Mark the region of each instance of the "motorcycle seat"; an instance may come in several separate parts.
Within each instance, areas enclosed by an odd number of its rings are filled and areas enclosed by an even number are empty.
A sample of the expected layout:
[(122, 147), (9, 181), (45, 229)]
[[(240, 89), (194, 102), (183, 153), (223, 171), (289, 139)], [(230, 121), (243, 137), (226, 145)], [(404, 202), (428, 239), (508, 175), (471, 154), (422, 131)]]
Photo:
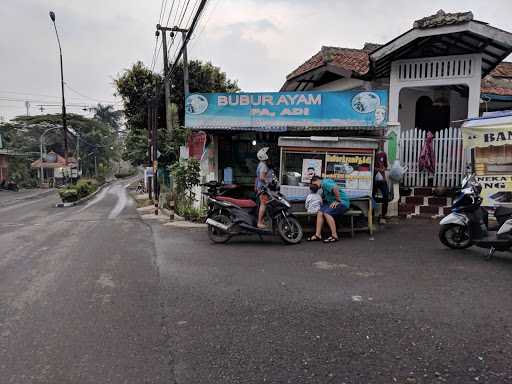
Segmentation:
[(224, 196), (217, 196), (216, 199), (220, 201), (223, 201), (231, 203), (238, 206), (242, 208), (254, 208), (258, 205), (252, 200), (248, 199), (240, 199)]

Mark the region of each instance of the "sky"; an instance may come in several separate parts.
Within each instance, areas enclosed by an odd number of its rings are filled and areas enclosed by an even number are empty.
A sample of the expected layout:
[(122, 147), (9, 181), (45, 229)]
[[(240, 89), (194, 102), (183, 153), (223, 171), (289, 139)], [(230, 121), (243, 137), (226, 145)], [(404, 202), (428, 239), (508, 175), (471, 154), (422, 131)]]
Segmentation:
[[(114, 103), (120, 109), (119, 99), (114, 98), (113, 78), (139, 60), (151, 67), (155, 44), (155, 25), (162, 19), (166, 22), (171, 5), (175, 3), (169, 22), (180, 19), (177, 9), (185, 10), (186, 1), (190, 3), (183, 20), (185, 24), (199, 0), (1, 0), (0, 9), (0, 118), (7, 119), (26, 113), (25, 100), (30, 102), (29, 113), (33, 115), (41, 113), (39, 105), (43, 105), (43, 113), (58, 113), (60, 106), (60, 76), (58, 49), (54, 28), (48, 15), (49, 10), (54, 10), (63, 52), (66, 101), (69, 112), (89, 114), (81, 109), (99, 103)], [(450, 12), (472, 10), (475, 18), (505, 30), (512, 31), (512, 0), (496, 0), (491, 3), (484, 0), (447, 0), (443, 1), (377, 0), (354, 1), (338, 0), (210, 0), (189, 47), (189, 57), (209, 61), (218, 66), (245, 91), (278, 91), (289, 72), (319, 51), (322, 45), (356, 48), (361, 48), (365, 42), (384, 43), (410, 29), (414, 20), (434, 13), (441, 9)], [(155, 70), (162, 71), (162, 58), (160, 54)], [(160, 17), (163, 3), (167, 3), (165, 15)]]

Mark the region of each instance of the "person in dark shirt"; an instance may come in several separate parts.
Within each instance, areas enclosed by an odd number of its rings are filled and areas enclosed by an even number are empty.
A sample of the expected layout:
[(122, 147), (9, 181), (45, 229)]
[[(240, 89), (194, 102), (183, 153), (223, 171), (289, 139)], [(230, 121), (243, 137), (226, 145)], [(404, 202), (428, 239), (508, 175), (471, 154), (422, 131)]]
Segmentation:
[(379, 144), (379, 148), (376, 154), (375, 163), (374, 173), (373, 194), (374, 200), (378, 190), (381, 192), (382, 198), (380, 202), (382, 203), (382, 216), (384, 219), (387, 218), (387, 214), (389, 198), (389, 191), (388, 184), (386, 178), (386, 171), (388, 167), (388, 162), (387, 155), (384, 151), (384, 142), (382, 139)]

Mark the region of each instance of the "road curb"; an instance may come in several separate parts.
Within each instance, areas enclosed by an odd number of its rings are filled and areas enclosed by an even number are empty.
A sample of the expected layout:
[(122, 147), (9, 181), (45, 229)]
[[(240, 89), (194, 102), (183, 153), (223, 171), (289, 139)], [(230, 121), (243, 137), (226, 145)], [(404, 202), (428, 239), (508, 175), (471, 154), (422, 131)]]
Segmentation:
[(75, 202), (61, 202), (56, 204), (57, 209), (58, 208), (64, 208), (76, 206), (81, 204), (91, 199), (101, 192), (105, 187), (109, 186), (112, 182), (107, 182), (100, 186), (96, 191), (89, 195)]
[(0, 207), (7, 207), (25, 201), (35, 200), (41, 198), (43, 198), (54, 193), (55, 193), (56, 189), (51, 189), (49, 190), (36, 195), (29, 196), (22, 198), (12, 200), (8, 200), (8, 201), (4, 203), (0, 202)]

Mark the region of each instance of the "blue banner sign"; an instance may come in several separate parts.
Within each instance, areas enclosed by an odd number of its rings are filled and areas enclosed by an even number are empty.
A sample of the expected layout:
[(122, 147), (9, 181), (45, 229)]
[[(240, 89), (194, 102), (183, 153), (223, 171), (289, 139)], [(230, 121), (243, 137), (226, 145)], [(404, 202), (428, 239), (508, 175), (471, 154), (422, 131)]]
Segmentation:
[(381, 127), (386, 126), (388, 118), (387, 114), (388, 98), (388, 90), (374, 90), (370, 91), (299, 92), (241, 93), (199, 93), (188, 95), (185, 106), (185, 127), (196, 129), (227, 129), (268, 130), (285, 130), (292, 127), (298, 128), (317, 127)]

